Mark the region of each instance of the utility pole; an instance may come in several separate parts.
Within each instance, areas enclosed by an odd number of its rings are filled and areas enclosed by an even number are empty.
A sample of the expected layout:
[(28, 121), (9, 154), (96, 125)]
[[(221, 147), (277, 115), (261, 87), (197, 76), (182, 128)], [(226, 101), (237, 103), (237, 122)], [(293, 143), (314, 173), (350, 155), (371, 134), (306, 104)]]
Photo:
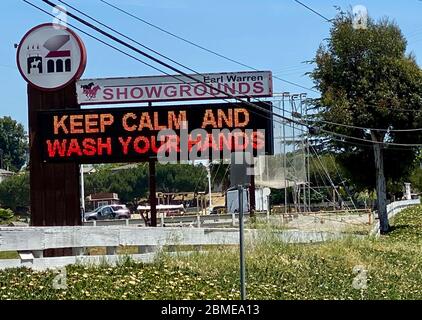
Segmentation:
[(371, 135), (372, 141), (374, 141), (373, 145), (375, 162), (376, 176), (376, 183), (377, 201), (378, 213), (380, 224), (380, 233), (385, 234), (389, 232), (390, 228), (387, 211), (386, 196), (386, 182), (384, 172), (383, 148), (382, 143), (386, 133), (381, 133), (371, 130)]

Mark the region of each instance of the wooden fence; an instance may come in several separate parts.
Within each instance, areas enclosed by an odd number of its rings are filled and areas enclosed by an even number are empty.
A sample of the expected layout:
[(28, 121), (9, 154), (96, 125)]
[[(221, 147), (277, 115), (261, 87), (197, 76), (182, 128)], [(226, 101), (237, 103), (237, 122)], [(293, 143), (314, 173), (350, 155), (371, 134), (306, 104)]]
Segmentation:
[[(6, 259), (0, 260), (0, 269), (25, 266), (37, 269), (43, 269), (51, 267), (59, 267), (76, 263), (98, 263), (102, 261), (113, 264), (123, 257), (117, 254), (117, 248), (124, 246), (134, 246), (138, 248), (138, 253), (129, 255), (132, 259), (148, 262), (155, 256), (150, 251), (156, 251), (165, 246), (175, 248), (179, 246), (187, 246), (191, 249), (207, 245), (239, 245), (239, 230), (234, 228), (176, 228), (168, 227), (164, 228), (142, 227), (137, 228), (122, 226), (98, 226), (96, 227), (10, 227), (0, 228), (0, 251), (15, 251), (19, 253), (20, 259)], [(275, 237), (281, 241), (293, 243), (300, 243), (319, 242), (337, 238), (342, 236), (341, 234), (324, 232), (305, 232), (297, 230), (276, 231), (254, 230), (249, 229), (244, 232), (247, 241), (256, 243), (260, 239)], [(61, 257), (43, 257), (43, 250), (56, 248), (73, 248), (73, 256)], [(106, 247), (106, 255), (98, 256), (85, 256), (86, 248)]]
[[(202, 246), (217, 245), (231, 246), (239, 244), (239, 231), (235, 228), (214, 228), (219, 224), (236, 225), (238, 216), (233, 215), (161, 217), (160, 224), (167, 227), (142, 227), (143, 221), (124, 220), (88, 222), (87, 226), (47, 227), (0, 227), (0, 252), (9, 251), (19, 252), (19, 259), (0, 259), (0, 269), (19, 267), (25, 266), (36, 269), (57, 268), (71, 264), (80, 263), (96, 264), (104, 262), (113, 264), (122, 259), (122, 255), (117, 254), (117, 248), (124, 246), (134, 246), (139, 253), (129, 254), (132, 259), (145, 262), (151, 262), (154, 258), (157, 251), (165, 246), (173, 248), (180, 246), (186, 246), (190, 249), (198, 249)], [(247, 229), (244, 234), (247, 241), (255, 243), (261, 239), (271, 237), (288, 243), (302, 243), (319, 242), (344, 237), (344, 233), (336, 232), (285, 230), (271, 231), (267, 230)], [(407, 207), (419, 204), (420, 200), (399, 201), (389, 204), (388, 211), (390, 217)], [(72, 248), (73, 255), (64, 257), (42, 257), (45, 249)], [(106, 255), (86, 256), (87, 249), (94, 247), (106, 247)], [(188, 225), (193, 227), (174, 227), (175, 224)], [(212, 228), (204, 228), (207, 224), (215, 226)], [(380, 225), (375, 224), (375, 234)], [(266, 216), (260, 213), (259, 217)]]
[[(418, 199), (407, 200), (397, 201), (391, 203), (387, 205), (387, 210), (388, 218), (390, 219), (400, 212), (405, 208), (421, 204), (419, 197)], [(379, 221), (377, 221), (374, 226), (371, 232), (371, 236), (372, 235), (380, 236), (380, 225)]]

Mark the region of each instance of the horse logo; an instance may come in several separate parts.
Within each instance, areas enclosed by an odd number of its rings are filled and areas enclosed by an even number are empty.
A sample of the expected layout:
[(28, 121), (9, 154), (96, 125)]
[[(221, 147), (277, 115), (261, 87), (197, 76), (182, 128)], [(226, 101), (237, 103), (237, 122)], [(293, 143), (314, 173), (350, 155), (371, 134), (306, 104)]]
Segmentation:
[(85, 85), (81, 85), (81, 87), (83, 90), (83, 94), (85, 94), (88, 99), (91, 100), (96, 98), (98, 91), (102, 88), (98, 85), (94, 85), (96, 84), (93, 82), (88, 83), (90, 84)]

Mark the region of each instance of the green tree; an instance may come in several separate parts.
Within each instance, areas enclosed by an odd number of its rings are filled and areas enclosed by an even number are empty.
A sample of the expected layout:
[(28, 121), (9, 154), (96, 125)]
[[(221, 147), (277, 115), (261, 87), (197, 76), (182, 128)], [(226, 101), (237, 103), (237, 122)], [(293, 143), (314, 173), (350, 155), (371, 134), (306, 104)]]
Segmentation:
[(25, 135), (26, 135), (23, 125), (14, 120), (8, 116), (0, 117), (0, 153), (1, 165), (3, 169), (8, 168), (13, 171), (18, 171), (22, 167), (25, 162), (26, 158), (27, 142)]
[(0, 204), (4, 207), (9, 208), (15, 212), (21, 207), (29, 207), (30, 201), (29, 173), (25, 173), (23, 174), (19, 174), (9, 178), (0, 183)]
[[(118, 193), (122, 202), (127, 203), (134, 203), (137, 199), (147, 197), (149, 189), (148, 164), (139, 164), (137, 167), (123, 170), (112, 170), (116, 166), (101, 166), (96, 173), (85, 176), (85, 194), (88, 195), (93, 193), (106, 192), (111, 192)], [(204, 190), (206, 183), (206, 178), (205, 167), (201, 165), (167, 164), (163, 165), (157, 163), (156, 170), (157, 191), (166, 192), (191, 192)]]
[(85, 176), (85, 193), (86, 195), (103, 192), (110, 192), (117, 193), (122, 202), (127, 203), (131, 203), (135, 202), (137, 198), (145, 196), (148, 188), (148, 173), (147, 168), (142, 164), (134, 168), (119, 170), (110, 170), (114, 167), (106, 166), (101, 166), (96, 173)]
[[(349, 136), (354, 136), (371, 142), (360, 141), (358, 145), (355, 140), (341, 136), (329, 140), (326, 148), (341, 153), (340, 159), (356, 180), (372, 189), (375, 184), (377, 192), (377, 202), (381, 233), (386, 233), (389, 229), (388, 217), (386, 211), (386, 178), (391, 180), (408, 175), (417, 151), (411, 148), (398, 150), (386, 147), (385, 142), (396, 143), (417, 143), (421, 138), (414, 132), (396, 132), (372, 129), (374, 128), (393, 129), (407, 129), (421, 126), (422, 112), (422, 74), (413, 56), (406, 55), (406, 41), (398, 26), (386, 19), (376, 22), (370, 19), (366, 29), (353, 29), (351, 14), (340, 14), (333, 22), (327, 45), (321, 45), (317, 52), (315, 60), (316, 68), (310, 74), (321, 93), (321, 98), (314, 101), (318, 114), (315, 118), (326, 122), (319, 122), (322, 129)], [(339, 126), (328, 122), (370, 128), (370, 130)]]
[(207, 185), (206, 172), (206, 168), (201, 164), (197, 165), (181, 164), (158, 164), (156, 169), (157, 185), (157, 191), (168, 192), (185, 192), (204, 191)]
[(410, 179), (409, 179), (412, 186), (416, 191), (421, 192), (422, 192), (422, 168), (420, 167), (416, 167), (418, 168), (415, 168), (410, 176)]

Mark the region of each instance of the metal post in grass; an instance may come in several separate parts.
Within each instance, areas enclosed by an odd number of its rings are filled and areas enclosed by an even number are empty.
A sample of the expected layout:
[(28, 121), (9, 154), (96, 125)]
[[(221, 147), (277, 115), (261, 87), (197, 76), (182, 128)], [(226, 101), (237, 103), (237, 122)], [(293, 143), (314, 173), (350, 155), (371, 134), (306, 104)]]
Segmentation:
[(240, 291), (242, 300), (246, 299), (245, 270), (245, 261), (244, 238), (244, 212), (243, 195), (245, 187), (250, 183), (247, 167), (247, 163), (253, 163), (250, 161), (246, 161), (246, 158), (251, 159), (251, 156), (246, 154), (245, 152), (233, 152), (231, 156), (230, 175), (230, 184), (237, 189), (238, 193), (238, 203), (239, 225), (239, 239), (240, 261)]
[(238, 189), (239, 215), (239, 232), (240, 236), (239, 240), (240, 250), (240, 286), (241, 300), (245, 300), (246, 298), (245, 274), (245, 265), (244, 242), (244, 220), (243, 213), (244, 215), (243, 208), (243, 187), (242, 185), (238, 185)]

